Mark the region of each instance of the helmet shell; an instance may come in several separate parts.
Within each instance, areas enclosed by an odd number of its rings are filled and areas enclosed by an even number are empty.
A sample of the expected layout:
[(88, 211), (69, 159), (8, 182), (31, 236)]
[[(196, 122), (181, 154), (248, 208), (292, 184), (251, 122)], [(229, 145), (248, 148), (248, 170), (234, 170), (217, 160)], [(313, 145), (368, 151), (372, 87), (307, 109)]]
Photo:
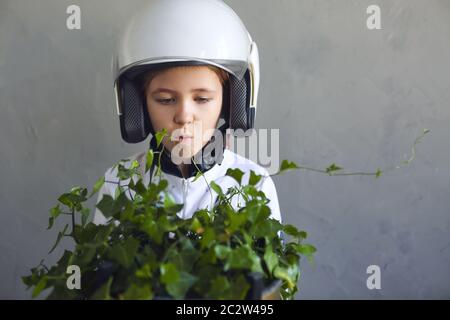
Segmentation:
[(129, 22), (124, 29), (119, 41), (112, 63), (117, 110), (120, 120), (122, 137), (126, 142), (135, 143), (143, 141), (150, 133), (154, 133), (148, 117), (145, 98), (140, 87), (139, 76), (155, 67), (183, 65), (213, 65), (230, 73), (230, 83), (225, 93), (228, 111), (227, 128), (248, 130), (254, 127), (259, 81), (259, 58), (258, 49), (242, 21), (232, 9), (221, 0), (152, 0), (147, 2)]

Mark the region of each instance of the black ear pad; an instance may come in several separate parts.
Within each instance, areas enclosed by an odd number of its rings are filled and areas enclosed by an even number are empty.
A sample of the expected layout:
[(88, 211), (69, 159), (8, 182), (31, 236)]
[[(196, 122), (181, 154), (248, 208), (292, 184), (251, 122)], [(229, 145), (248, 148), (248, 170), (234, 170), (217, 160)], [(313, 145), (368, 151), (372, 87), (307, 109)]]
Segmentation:
[(219, 117), (219, 122), (221, 118), (222, 119), (226, 122), (221, 126), (217, 128), (224, 134), (226, 133), (226, 129), (228, 129), (230, 125), (230, 81), (226, 81), (223, 86), (222, 102), (222, 106), (221, 113)]
[(250, 80), (250, 74), (248, 69), (242, 80), (238, 80), (238, 79), (234, 77), (230, 77), (230, 127), (235, 130), (240, 129), (245, 131), (253, 127), (254, 114), (250, 114), (250, 97), (251, 93)]
[(118, 97), (121, 105), (122, 115), (120, 115), (120, 122), (122, 139), (128, 143), (138, 143), (146, 139), (151, 130), (151, 125), (149, 119), (144, 97), (142, 91), (136, 83), (125, 76), (122, 76), (119, 80), (119, 88)]

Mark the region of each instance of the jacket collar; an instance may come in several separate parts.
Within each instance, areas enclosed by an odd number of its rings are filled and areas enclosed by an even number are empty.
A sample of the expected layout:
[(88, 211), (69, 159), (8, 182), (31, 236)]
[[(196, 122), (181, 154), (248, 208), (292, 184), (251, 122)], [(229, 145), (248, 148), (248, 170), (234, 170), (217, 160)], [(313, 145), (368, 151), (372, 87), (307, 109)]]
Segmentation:
[[(191, 157), (191, 162), (188, 166), (188, 173), (187, 177), (184, 177), (178, 165), (174, 164), (171, 158), (170, 152), (163, 147), (162, 142), (158, 148), (156, 138), (154, 134), (150, 141), (150, 147), (154, 152), (158, 151), (163, 150), (161, 157), (161, 169), (164, 173), (172, 175), (181, 178), (189, 179), (190, 178), (195, 177), (198, 171), (205, 173), (214, 167), (216, 164), (221, 165), (224, 157), (225, 145), (223, 142), (223, 147), (220, 154), (216, 157), (215, 154), (215, 147), (211, 153), (209, 152), (205, 152), (205, 149), (210, 145), (214, 143), (213, 138), (192, 158)], [(159, 157), (155, 155), (154, 160), (152, 166), (152, 173), (154, 168), (158, 163)], [(196, 164), (192, 163), (193, 158)]]

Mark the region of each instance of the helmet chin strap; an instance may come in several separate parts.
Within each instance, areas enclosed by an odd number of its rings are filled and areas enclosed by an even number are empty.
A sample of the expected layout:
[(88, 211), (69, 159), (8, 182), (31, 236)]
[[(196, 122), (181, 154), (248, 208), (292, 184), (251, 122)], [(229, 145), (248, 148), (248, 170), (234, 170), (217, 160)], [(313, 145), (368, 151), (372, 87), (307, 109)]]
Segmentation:
[[(216, 153), (217, 150), (216, 145), (221, 142), (215, 142), (215, 136), (213, 135), (209, 141), (191, 158), (190, 162), (187, 166), (187, 177), (183, 176), (181, 169), (172, 161), (170, 152), (160, 144), (159, 149), (157, 146), (156, 136), (154, 134), (150, 141), (150, 147), (154, 152), (163, 150), (161, 157), (161, 170), (166, 173), (182, 178), (189, 178), (195, 176), (199, 171), (203, 173), (209, 170), (217, 164), (221, 165), (223, 159), (223, 155), (226, 145), (226, 135), (224, 134), (226, 129), (226, 123), (217, 129), (220, 130), (222, 138), (222, 145), (217, 156)], [(152, 167), (157, 166), (159, 157), (155, 156), (153, 162)]]

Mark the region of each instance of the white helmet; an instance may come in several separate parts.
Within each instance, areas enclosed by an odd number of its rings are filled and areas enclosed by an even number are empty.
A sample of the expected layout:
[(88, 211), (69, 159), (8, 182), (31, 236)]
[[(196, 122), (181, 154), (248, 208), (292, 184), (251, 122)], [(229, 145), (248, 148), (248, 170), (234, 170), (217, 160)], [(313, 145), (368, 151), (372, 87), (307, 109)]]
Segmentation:
[(227, 71), (230, 75), (229, 87), (224, 92), (225, 97), (223, 109), (227, 109), (226, 128), (247, 130), (253, 128), (256, 113), (260, 74), (258, 48), (243, 23), (234, 11), (221, 0), (150, 0), (131, 20), (122, 34), (117, 51), (113, 58), (113, 70), (117, 112), (119, 116), (122, 138), (129, 143), (137, 143), (145, 140), (149, 133), (154, 133), (147, 112), (146, 102), (141, 85), (141, 75), (155, 67), (183, 65), (212, 65)]

